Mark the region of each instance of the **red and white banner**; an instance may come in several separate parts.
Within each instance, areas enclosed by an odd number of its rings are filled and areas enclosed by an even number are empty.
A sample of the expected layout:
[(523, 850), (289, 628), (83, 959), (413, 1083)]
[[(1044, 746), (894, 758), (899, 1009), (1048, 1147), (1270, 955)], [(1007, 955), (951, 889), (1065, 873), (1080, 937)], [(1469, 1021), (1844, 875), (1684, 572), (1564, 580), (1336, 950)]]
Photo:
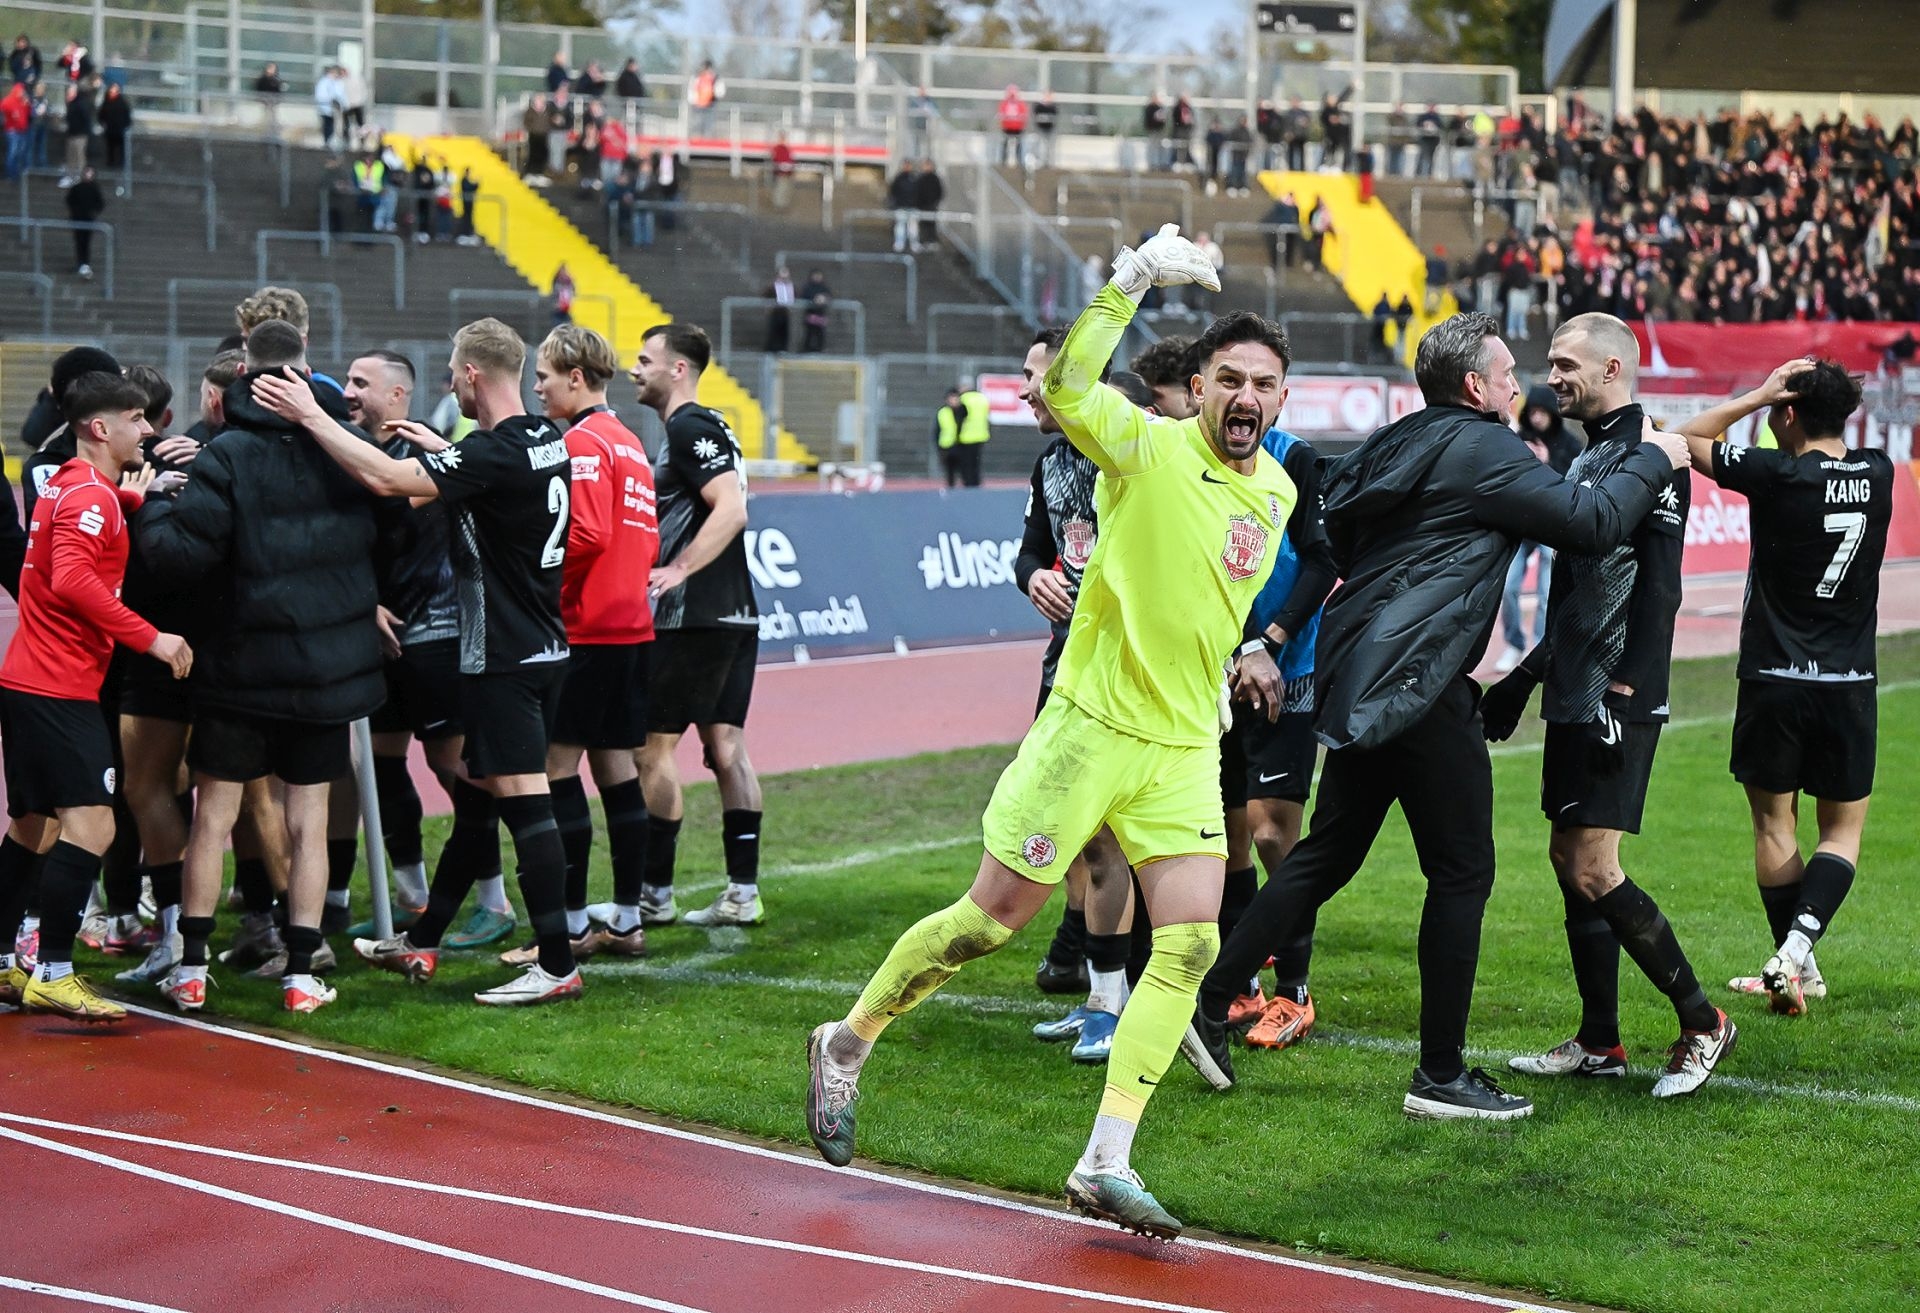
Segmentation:
[(1016, 374), (983, 374), (978, 375), (976, 382), (977, 389), (986, 396), (989, 404), (989, 420), (992, 425), (1037, 427), (1037, 421), (1030, 406), (1020, 395), (1025, 385), (1024, 376)]
[(1336, 433), (1367, 435), (1387, 422), (1387, 381), (1380, 377), (1292, 375), (1287, 380), (1288, 396), (1278, 421), (1282, 427), (1302, 437)]

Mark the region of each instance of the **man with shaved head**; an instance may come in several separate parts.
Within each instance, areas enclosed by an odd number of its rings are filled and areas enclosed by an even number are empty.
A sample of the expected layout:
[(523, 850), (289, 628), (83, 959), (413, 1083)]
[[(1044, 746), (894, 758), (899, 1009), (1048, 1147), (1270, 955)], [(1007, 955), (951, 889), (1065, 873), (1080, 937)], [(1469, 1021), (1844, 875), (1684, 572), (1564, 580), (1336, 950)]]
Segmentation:
[[(1539, 1076), (1622, 1077), (1628, 1068), (1619, 1030), (1618, 967), (1621, 947), (1674, 1005), (1682, 1029), (1652, 1094), (1666, 1098), (1694, 1092), (1735, 1045), (1736, 1029), (1724, 1013), (1709, 1003), (1668, 922), (1650, 895), (1622, 873), (1618, 850), (1622, 834), (1638, 832), (1661, 725), (1668, 719), (1668, 679), (1690, 491), (1690, 474), (1680, 469), (1659, 488), (1653, 508), (1626, 540), (1606, 551), (1561, 553), (1555, 563), (1545, 639), (1487, 696), (1481, 709), (1488, 739), (1504, 739), (1514, 730), (1536, 685), (1544, 684), (1542, 715), (1547, 723), (1541, 805), (1553, 829), (1548, 852), (1565, 900), (1565, 926), (1583, 1014), (1576, 1035), (1544, 1054), (1511, 1059), (1512, 1070)], [(1607, 314), (1583, 314), (1564, 323), (1549, 349), (1550, 382), (1565, 416), (1583, 423), (1590, 442), (1566, 476), (1575, 483), (1595, 483), (1617, 470), (1640, 445), (1647, 420), (1633, 398), (1639, 344), (1625, 323)]]

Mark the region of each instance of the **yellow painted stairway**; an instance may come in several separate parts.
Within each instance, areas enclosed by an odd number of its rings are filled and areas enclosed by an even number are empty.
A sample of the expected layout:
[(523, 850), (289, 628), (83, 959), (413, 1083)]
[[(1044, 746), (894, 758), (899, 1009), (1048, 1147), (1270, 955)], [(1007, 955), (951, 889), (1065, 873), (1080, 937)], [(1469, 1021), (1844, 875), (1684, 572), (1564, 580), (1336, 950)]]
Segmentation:
[(1303, 233), (1318, 198), (1325, 197), (1334, 227), (1323, 248), (1323, 267), (1337, 278), (1360, 312), (1371, 314), (1383, 291), (1395, 306), (1405, 294), (1414, 312), (1405, 340), (1396, 345), (1402, 360), (1411, 366), (1414, 347), (1429, 326), (1459, 311), (1452, 293), (1442, 288), (1433, 314), (1427, 314), (1425, 257), (1379, 198), (1360, 200), (1357, 175), (1267, 171), (1258, 175), (1262, 187), (1276, 199), (1291, 191), (1298, 205)]
[[(638, 353), (642, 331), (673, 318), (593, 243), (478, 138), (460, 136), (411, 139), (388, 136), (410, 159), (421, 147), (444, 160), (454, 177), (471, 168), (484, 201), (476, 207), (474, 230), (541, 293), (550, 293), (556, 269), (564, 262), (573, 277), (577, 291), (573, 314), (575, 321), (606, 334), (622, 362), (630, 362)], [(699, 400), (723, 413), (751, 459), (763, 458), (764, 412), (756, 397), (716, 363), (703, 373)], [(814, 457), (789, 431), (777, 429), (774, 460), (814, 465)], [(496, 196), (500, 205), (483, 203)]]

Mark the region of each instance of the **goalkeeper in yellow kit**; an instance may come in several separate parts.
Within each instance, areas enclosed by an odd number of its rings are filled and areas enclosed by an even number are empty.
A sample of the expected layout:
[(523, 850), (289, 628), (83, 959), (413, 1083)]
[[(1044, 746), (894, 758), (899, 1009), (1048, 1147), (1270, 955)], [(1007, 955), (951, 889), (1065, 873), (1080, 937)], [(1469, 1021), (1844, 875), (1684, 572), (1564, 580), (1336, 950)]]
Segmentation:
[[(1195, 282), (1218, 290), (1213, 266), (1172, 224), (1115, 258), (1113, 278), (1076, 322), (1044, 380), (1043, 397), (1069, 440), (1099, 466), (1099, 538), (1084, 577), (1050, 701), (1000, 779), (984, 816), (985, 855), (968, 894), (913, 926), (900, 938), (844, 1021), (823, 1024), (809, 1038), (808, 1132), (827, 1162), (843, 1166), (852, 1158), (858, 1071), (882, 1030), (949, 980), (965, 963), (997, 950), (1043, 906), (1072, 858), (1103, 825), (1109, 826), (1139, 878), (1153, 926), (1153, 953), (1113, 1037), (1105, 1090), (1088, 1148), (1066, 1181), (1067, 1199), (1078, 1211), (1169, 1240), (1183, 1227), (1145, 1189), (1128, 1163), (1135, 1126), (1180, 1042), (1201, 980), (1219, 948), (1216, 926), (1226, 854), (1218, 752), (1224, 671), (1236, 656), (1249, 606), (1270, 574), (1296, 491), (1283, 469), (1260, 445), (1284, 403), (1289, 352), (1283, 331), (1254, 314), (1238, 313), (1216, 320), (1200, 340), (1199, 415), (1186, 421), (1151, 417), (1097, 380), (1148, 288)], [(1262, 648), (1242, 656), (1241, 678), (1271, 690), (1278, 678)]]

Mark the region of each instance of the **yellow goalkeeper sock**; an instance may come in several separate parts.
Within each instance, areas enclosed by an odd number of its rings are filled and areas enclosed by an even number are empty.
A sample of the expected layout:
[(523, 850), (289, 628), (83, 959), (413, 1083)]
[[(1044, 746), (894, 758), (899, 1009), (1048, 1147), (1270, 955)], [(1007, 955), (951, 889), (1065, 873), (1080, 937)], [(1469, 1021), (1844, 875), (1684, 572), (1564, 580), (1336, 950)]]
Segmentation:
[(1214, 922), (1193, 922), (1155, 928), (1152, 937), (1152, 955), (1123, 1012), (1113, 1039), (1100, 1115), (1137, 1124), (1147, 1102), (1173, 1058), (1192, 1015), (1200, 983), (1217, 955), (1220, 939)]
[(965, 963), (996, 951), (1009, 940), (1014, 932), (985, 913), (970, 897), (964, 896), (958, 902), (919, 921), (900, 937), (847, 1017), (846, 1025), (861, 1041), (871, 1044), (894, 1018), (905, 1014), (947, 982)]

